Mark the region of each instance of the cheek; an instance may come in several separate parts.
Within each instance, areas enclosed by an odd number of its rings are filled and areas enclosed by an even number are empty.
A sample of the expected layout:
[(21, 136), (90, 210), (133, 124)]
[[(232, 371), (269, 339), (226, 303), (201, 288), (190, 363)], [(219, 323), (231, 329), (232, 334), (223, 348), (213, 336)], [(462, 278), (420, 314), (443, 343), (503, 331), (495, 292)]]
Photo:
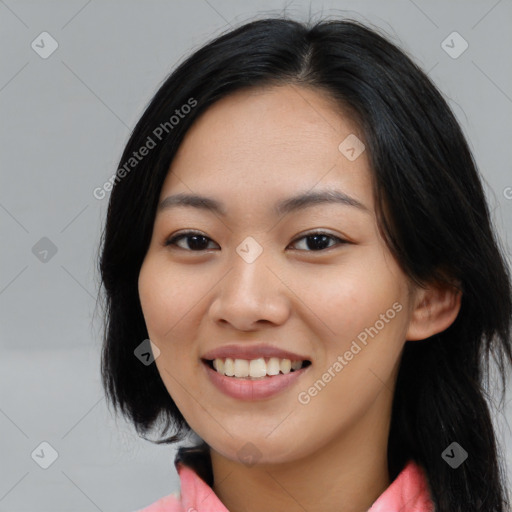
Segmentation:
[(138, 285), (140, 302), (149, 337), (160, 350), (160, 355), (156, 360), (156, 364), (163, 379), (168, 389), (179, 388), (179, 384), (170, 375), (177, 377), (197, 371), (200, 363), (196, 345), (190, 346), (195, 316), (201, 314), (201, 297), (205, 297), (206, 284), (204, 289), (192, 270), (179, 270), (170, 266), (168, 262), (162, 261), (159, 255), (149, 254), (142, 266), (139, 276)]
[(346, 340), (351, 339), (366, 328), (371, 326), (379, 319), (379, 315), (386, 313), (401, 296), (398, 278), (380, 261), (370, 261), (361, 258), (359, 262), (354, 261), (342, 266), (333, 267), (332, 274), (323, 275), (321, 280), (316, 279), (306, 284), (306, 302), (316, 316), (326, 324), (331, 337)]
[(159, 348), (160, 354), (155, 360), (158, 371), (169, 394), (181, 412), (190, 415), (190, 396), (184, 389), (190, 389), (189, 379), (198, 369), (199, 361), (192, 357), (190, 348), (186, 342), (187, 338), (186, 327), (186, 315), (191, 313), (191, 306), (197, 302), (193, 296), (194, 287), (185, 273), (169, 272), (169, 266), (159, 261), (157, 257), (150, 254), (144, 261), (139, 275), (138, 286), (140, 301), (149, 337), (154, 344)]
[(139, 276), (138, 285), (140, 302), (149, 335), (155, 340), (165, 344), (165, 340), (174, 337), (180, 326), (181, 321), (198, 301), (199, 291), (196, 280), (187, 272), (171, 271), (170, 267), (156, 257), (147, 257), (142, 266)]

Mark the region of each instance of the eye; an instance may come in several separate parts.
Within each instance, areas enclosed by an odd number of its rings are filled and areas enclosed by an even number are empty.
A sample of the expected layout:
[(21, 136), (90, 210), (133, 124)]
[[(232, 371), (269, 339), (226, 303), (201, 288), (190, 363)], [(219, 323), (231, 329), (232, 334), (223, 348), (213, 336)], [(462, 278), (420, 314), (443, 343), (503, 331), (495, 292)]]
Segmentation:
[[(201, 251), (206, 249), (205, 245), (205, 241), (212, 239), (210, 239), (199, 232), (187, 231), (172, 237), (167, 240), (164, 245), (167, 246), (171, 246), (175, 245), (182, 249), (189, 250), (192, 248), (192, 252), (196, 252)], [(186, 243), (190, 248), (182, 247), (177, 244), (178, 240), (179, 241), (183, 239), (190, 239), (190, 243)]]
[[(210, 238), (198, 232), (192, 231), (187, 231), (169, 238), (164, 245), (167, 246), (177, 246), (182, 249), (194, 252), (202, 251), (207, 249), (208, 240), (213, 242)], [(332, 245), (326, 246), (327, 240), (336, 241), (340, 244), (348, 244), (348, 241), (321, 231), (309, 233), (297, 239), (292, 243), (307, 239), (307, 240), (313, 241), (305, 244), (308, 249), (314, 248), (313, 251), (309, 250), (308, 252), (319, 252), (328, 248), (332, 247)], [(190, 239), (186, 244), (188, 247), (179, 246), (177, 242), (181, 241), (183, 239)]]
[(332, 247), (334, 245), (326, 246), (326, 242), (330, 239), (330, 240), (339, 242), (341, 244), (348, 244), (349, 242), (345, 240), (325, 232), (318, 231), (316, 232), (312, 232), (302, 236), (294, 241), (294, 244), (301, 240), (308, 240), (312, 241), (304, 245), (309, 248), (314, 248), (315, 250), (306, 252), (319, 252), (328, 248)]

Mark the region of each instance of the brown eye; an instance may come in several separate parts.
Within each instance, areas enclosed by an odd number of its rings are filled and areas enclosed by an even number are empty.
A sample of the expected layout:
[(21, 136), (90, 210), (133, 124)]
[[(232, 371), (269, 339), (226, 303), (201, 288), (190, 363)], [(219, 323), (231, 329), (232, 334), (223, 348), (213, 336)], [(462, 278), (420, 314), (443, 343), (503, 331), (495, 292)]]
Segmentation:
[[(194, 252), (202, 251), (207, 249), (208, 241), (212, 239), (210, 239), (204, 235), (200, 233), (189, 231), (174, 236), (170, 238), (165, 242), (165, 246), (176, 246), (182, 249), (187, 250)], [(189, 240), (184, 244), (189, 247), (184, 247), (177, 244), (177, 242), (183, 239)]]
[[(170, 238), (165, 242), (164, 246), (175, 246), (181, 249), (193, 252), (200, 252), (208, 249), (208, 241), (213, 242), (210, 238), (198, 232), (188, 231), (174, 236)], [(336, 242), (339, 244), (348, 244), (348, 241), (324, 232), (313, 232), (296, 239), (293, 243), (294, 244), (301, 240), (308, 240), (305, 245), (307, 249), (299, 249), (308, 252), (320, 252), (336, 245)], [(186, 239), (185, 246), (177, 245), (182, 239)], [(335, 242), (334, 244), (330, 244), (331, 240)]]
[(307, 252), (318, 252), (332, 247), (337, 244), (329, 245), (329, 240), (336, 241), (341, 244), (345, 244), (350, 243), (345, 240), (327, 233), (321, 232), (312, 232), (314, 233), (309, 233), (295, 240), (294, 243), (295, 244), (300, 240), (308, 240), (305, 245), (308, 249)]

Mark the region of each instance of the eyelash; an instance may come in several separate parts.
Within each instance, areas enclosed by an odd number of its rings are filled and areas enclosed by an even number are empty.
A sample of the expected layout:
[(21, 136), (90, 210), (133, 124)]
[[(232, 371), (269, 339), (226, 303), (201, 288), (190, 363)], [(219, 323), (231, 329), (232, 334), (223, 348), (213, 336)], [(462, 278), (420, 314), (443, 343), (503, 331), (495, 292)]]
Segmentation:
[[(315, 231), (313, 232), (307, 233), (296, 239), (291, 243), (293, 244), (302, 239), (317, 236), (324, 236), (334, 240), (338, 241), (340, 245), (351, 243), (346, 240), (328, 233), (321, 231)], [(199, 232), (191, 231), (187, 231), (180, 234), (173, 236), (167, 240), (164, 244), (166, 246), (175, 246), (177, 241), (183, 238), (187, 238), (193, 236), (199, 236), (211, 241), (211, 239)], [(331, 245), (331, 246), (324, 249), (316, 250), (305, 250), (305, 252), (320, 252), (325, 251), (335, 246)], [(181, 247), (177, 246), (180, 249), (190, 252), (202, 252), (207, 249), (198, 250), (184, 249)]]

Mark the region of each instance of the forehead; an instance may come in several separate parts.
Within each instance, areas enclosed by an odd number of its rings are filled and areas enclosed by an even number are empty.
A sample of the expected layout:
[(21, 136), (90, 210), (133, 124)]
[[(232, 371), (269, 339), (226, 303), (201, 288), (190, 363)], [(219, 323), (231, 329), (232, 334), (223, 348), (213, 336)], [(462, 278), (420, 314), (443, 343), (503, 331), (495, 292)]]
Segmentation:
[(161, 198), (171, 192), (209, 192), (213, 195), (240, 194), (245, 192), (272, 194), (275, 198), (289, 195), (292, 190), (313, 189), (317, 184), (349, 190), (369, 205), (370, 179), (367, 156), (364, 151), (356, 160), (350, 161), (340, 151), (339, 146), (349, 135), (355, 135), (362, 141), (363, 136), (355, 122), (345, 114), (334, 100), (321, 91), (294, 85), (286, 85), (242, 90), (223, 98), (210, 107), (197, 119), (184, 138), (170, 167), (170, 171), (163, 185)]

